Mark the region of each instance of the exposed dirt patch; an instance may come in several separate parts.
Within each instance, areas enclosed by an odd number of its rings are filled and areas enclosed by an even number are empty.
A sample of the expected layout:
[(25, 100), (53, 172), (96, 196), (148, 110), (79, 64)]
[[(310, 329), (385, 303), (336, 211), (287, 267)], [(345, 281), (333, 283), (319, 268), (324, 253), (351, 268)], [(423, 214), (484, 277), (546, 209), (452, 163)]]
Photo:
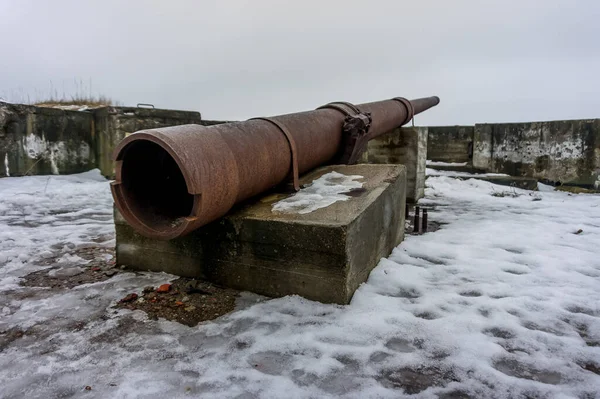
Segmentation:
[(23, 337), (26, 332), (16, 327), (5, 331), (0, 331), (0, 353), (6, 348), (14, 341), (18, 339)]
[(586, 370), (590, 371), (596, 374), (600, 375), (600, 363), (597, 363), (589, 362), (587, 363), (581, 364), (580, 366)]
[(563, 377), (560, 373), (550, 370), (546, 370), (538, 369), (536, 366), (522, 363), (515, 359), (501, 359), (494, 362), (493, 366), (499, 371), (507, 375), (519, 378), (536, 381), (547, 384), (556, 385), (562, 381)]
[(130, 295), (126, 296), (114, 307), (135, 310), (144, 310), (151, 319), (163, 318), (190, 326), (194, 326), (201, 322), (214, 319), (234, 310), (236, 299), (239, 295), (239, 291), (232, 289), (220, 287), (210, 283), (187, 278), (179, 278), (171, 283), (167, 290), (166, 285), (158, 287), (147, 287), (140, 293), (136, 293), (137, 297)]
[(423, 391), (431, 387), (444, 386), (453, 381), (459, 381), (450, 370), (445, 370), (435, 367), (422, 367), (416, 369), (406, 368), (387, 370), (378, 378), (379, 382), (387, 388), (397, 389), (401, 389), (406, 393), (412, 395)]
[[(78, 256), (89, 262), (84, 265), (71, 265), (65, 264), (52, 266), (51, 268), (42, 270), (28, 274), (22, 278), (20, 285), (30, 287), (48, 287), (54, 289), (72, 288), (79, 285), (92, 283), (107, 280), (116, 274), (121, 270), (115, 267), (114, 256), (114, 248), (98, 247), (89, 247), (70, 251), (72, 255)], [(45, 266), (57, 264), (58, 256), (43, 259), (39, 264)]]

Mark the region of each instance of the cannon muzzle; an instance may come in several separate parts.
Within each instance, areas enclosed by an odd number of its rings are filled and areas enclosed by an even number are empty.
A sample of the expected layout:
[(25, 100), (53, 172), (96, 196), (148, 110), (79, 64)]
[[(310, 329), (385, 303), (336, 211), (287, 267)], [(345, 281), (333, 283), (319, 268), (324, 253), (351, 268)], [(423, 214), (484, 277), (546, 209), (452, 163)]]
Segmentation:
[(116, 163), (116, 178), (111, 187), (115, 203), (125, 219), (136, 231), (148, 237), (167, 240), (184, 235), (226, 214), (235, 204), (261, 193), (287, 180), (298, 190), (298, 176), (320, 165), (328, 163), (355, 163), (369, 140), (407, 123), (417, 114), (439, 104), (439, 97), (429, 97), (410, 101), (400, 98), (357, 105), (343, 102), (331, 103), (312, 111), (210, 126), (186, 125), (140, 131), (130, 135), (120, 142), (114, 152)]

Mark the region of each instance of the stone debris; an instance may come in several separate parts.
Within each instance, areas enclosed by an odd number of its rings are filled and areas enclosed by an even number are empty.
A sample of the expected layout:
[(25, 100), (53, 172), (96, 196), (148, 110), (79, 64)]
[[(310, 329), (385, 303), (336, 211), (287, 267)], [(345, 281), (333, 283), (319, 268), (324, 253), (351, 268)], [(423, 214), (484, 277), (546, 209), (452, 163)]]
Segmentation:
[(168, 293), (171, 289), (171, 284), (161, 284), (156, 290), (156, 292), (161, 293)]
[(138, 298), (138, 294), (134, 293), (131, 293), (126, 296), (119, 301), (121, 303), (126, 303), (134, 301)]

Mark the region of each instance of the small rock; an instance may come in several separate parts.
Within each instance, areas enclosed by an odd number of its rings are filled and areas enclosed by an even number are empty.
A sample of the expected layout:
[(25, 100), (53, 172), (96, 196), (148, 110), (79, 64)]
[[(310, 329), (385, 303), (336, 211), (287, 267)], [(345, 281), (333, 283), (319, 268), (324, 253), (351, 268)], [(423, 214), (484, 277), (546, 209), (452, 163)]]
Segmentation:
[(188, 312), (192, 311), (196, 309), (196, 307), (192, 305), (189, 306), (185, 308), (183, 309)]
[(177, 306), (183, 306), (184, 304), (184, 303), (180, 301), (176, 301), (175, 304)]
[(149, 292), (151, 293), (147, 293), (146, 296), (149, 299), (155, 299), (157, 295), (155, 292)]
[(92, 387), (90, 386), (85, 386), (85, 390), (87, 391), (91, 391), (92, 389)]
[(171, 284), (166, 283), (168, 284), (163, 284), (159, 286), (156, 290), (156, 292), (161, 293), (166, 293), (170, 291), (171, 289)]
[(135, 293), (131, 293), (126, 296), (119, 301), (121, 303), (126, 303), (131, 302), (137, 299), (138, 297), (139, 296)]
[(574, 234), (578, 235), (582, 233), (584, 231), (582, 229), (578, 229), (580, 230), (576, 230), (578, 231), (574, 233)]
[(196, 280), (192, 280), (185, 284), (185, 291), (187, 294), (191, 294), (196, 293), (204, 295), (210, 295), (211, 293), (207, 291), (200, 288), (200, 282)]
[(147, 286), (143, 288), (143, 293), (150, 293), (154, 291), (154, 287), (152, 286)]
[(109, 271), (105, 271), (104, 273), (107, 277), (111, 277), (118, 273), (118, 271), (116, 270), (107, 270)]
[(143, 298), (138, 298), (137, 301), (137, 303), (141, 303), (140, 304), (145, 302), (145, 299)]
[(126, 266), (127, 265), (121, 265), (120, 268), (121, 270), (125, 270)]
[(180, 300), (183, 302), (188, 302), (190, 298), (187, 296), (184, 297)]
[(150, 320), (154, 320), (154, 321), (158, 320), (158, 315), (153, 313), (151, 314), (148, 315), (148, 316)]

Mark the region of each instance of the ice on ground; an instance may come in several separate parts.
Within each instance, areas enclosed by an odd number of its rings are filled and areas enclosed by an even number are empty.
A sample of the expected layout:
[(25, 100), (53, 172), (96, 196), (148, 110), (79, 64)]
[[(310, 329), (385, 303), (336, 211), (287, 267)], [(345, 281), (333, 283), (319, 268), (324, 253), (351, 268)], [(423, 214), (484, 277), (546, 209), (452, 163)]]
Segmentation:
[(397, 398), (411, 395), (415, 398), (597, 398), (600, 381), (600, 196), (543, 191), (535, 201), (522, 189), (519, 197), (493, 197), (492, 183), (430, 176), (422, 204), (430, 208), (429, 219), (443, 224), (440, 231), (409, 237), (386, 259), (382, 259), (348, 306), (321, 304), (292, 296), (260, 302), (245, 297), (243, 309), (193, 328), (164, 320), (152, 321), (139, 311), (112, 310), (111, 305), (126, 294), (173, 278), (160, 273), (122, 273), (107, 281), (59, 290), (18, 286), (18, 277), (38, 269), (37, 262), (60, 254), (69, 256), (72, 247), (91, 243), (114, 244), (109, 187), (94, 174), (53, 178), (45, 188), (47, 177), (0, 178), (0, 276), (0, 397), (48, 397), (147, 398), (156, 396), (223, 398)]
[(343, 194), (362, 187), (363, 183), (355, 180), (363, 179), (363, 176), (353, 175), (346, 175), (332, 171), (315, 180), (307, 187), (302, 189), (295, 194), (272, 205), (272, 212), (307, 214), (318, 209), (327, 207), (336, 202), (349, 200), (350, 196)]

